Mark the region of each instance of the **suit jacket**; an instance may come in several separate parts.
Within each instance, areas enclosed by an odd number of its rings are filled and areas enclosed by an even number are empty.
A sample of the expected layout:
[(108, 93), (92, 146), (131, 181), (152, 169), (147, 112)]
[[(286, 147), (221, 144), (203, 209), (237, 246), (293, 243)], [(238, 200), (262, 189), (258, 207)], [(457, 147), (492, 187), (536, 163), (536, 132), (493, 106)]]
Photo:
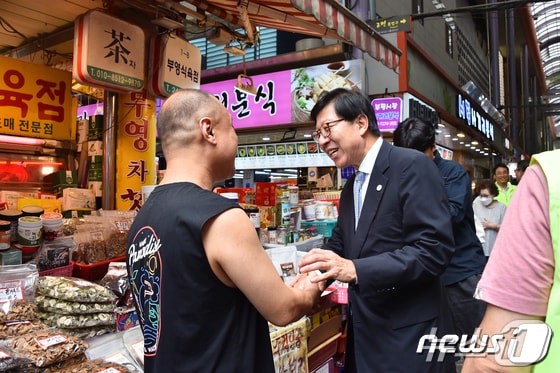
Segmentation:
[(451, 353), (446, 355), (448, 364), (437, 362), (438, 354), (434, 355), (431, 363), (426, 361), (428, 353), (427, 344), (423, 354), (416, 353), (420, 338), (436, 327), (439, 337), (453, 332), (451, 319), (443, 293), (440, 277), (450, 262), (454, 246), (449, 205), (442, 179), (434, 162), (419, 151), (395, 147), (384, 141), (372, 170), (357, 229), (354, 220), (353, 188), (354, 176), (350, 179), (341, 194), (339, 218), (332, 235), (325, 247), (354, 262), (357, 273), (357, 283), (349, 286), (349, 306), (350, 312), (345, 372), (441, 372), (454, 371)]

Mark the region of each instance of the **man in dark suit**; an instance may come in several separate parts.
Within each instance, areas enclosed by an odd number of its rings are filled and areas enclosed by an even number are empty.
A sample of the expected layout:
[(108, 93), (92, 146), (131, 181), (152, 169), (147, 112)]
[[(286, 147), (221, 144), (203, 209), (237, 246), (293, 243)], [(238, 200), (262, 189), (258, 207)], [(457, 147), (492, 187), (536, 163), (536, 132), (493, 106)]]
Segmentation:
[[(314, 136), (321, 148), (334, 162), (338, 168), (353, 166), (359, 171), (348, 182), (341, 194), (339, 219), (328, 242), (320, 249), (312, 249), (300, 262), (300, 272), (323, 271), (317, 280), (338, 280), (349, 284), (348, 336), (346, 350), (345, 373), (362, 372), (454, 372), (453, 354), (442, 354), (422, 348), (417, 352), (420, 341), (424, 335), (435, 333), (438, 338), (453, 331), (452, 322), (444, 295), (440, 277), (450, 262), (454, 245), (449, 206), (443, 182), (434, 163), (421, 153), (414, 150), (394, 147), (381, 138), (370, 101), (362, 93), (343, 89), (336, 89), (321, 96), (310, 115), (317, 128)], [(354, 190), (358, 183), (356, 177), (361, 181), (361, 187)]]

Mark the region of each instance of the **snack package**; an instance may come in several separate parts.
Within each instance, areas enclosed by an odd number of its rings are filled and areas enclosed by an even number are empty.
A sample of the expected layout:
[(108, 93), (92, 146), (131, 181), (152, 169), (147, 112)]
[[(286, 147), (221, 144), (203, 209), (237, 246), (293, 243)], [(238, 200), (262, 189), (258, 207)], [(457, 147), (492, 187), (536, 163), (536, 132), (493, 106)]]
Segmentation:
[(110, 290), (100, 285), (86, 280), (70, 277), (41, 276), (37, 283), (37, 292), (47, 297), (70, 301), (92, 303), (99, 303), (114, 302), (116, 298), (115, 294)]
[(37, 265), (33, 264), (0, 266), (0, 322), (16, 320), (33, 320), (32, 316), (26, 313), (31, 310), (36, 290), (38, 275)]
[(36, 256), (31, 262), (37, 265), (38, 270), (42, 271), (60, 267), (69, 265), (71, 252), (75, 250), (75, 245), (73, 237), (69, 236), (51, 241), (44, 241)]

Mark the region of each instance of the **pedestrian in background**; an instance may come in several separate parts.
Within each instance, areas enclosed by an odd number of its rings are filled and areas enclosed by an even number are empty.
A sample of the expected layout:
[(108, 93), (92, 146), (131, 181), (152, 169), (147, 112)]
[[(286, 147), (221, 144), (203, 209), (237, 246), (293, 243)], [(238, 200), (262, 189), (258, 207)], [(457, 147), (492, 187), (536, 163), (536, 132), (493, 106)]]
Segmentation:
[(338, 88), (323, 94), (312, 109), (311, 117), (317, 127), (314, 136), (323, 152), (330, 157), (338, 168), (353, 166), (358, 172), (348, 180), (341, 194), (339, 217), (331, 237), (322, 249), (313, 249), (300, 261), (300, 271), (304, 273), (320, 270), (324, 273), (312, 280), (338, 280), (348, 284), (348, 331), (344, 373), (405, 372), (427, 373), (456, 372), (453, 358), (450, 354), (440, 361), (426, 352), (416, 353), (421, 337), (435, 332), (439, 338), (454, 331), (441, 280), (441, 276), (451, 260), (454, 247), (449, 206), (442, 179), (434, 163), (417, 151), (392, 146), (381, 138), (370, 100), (361, 92)]
[(518, 162), (515, 171), (517, 185), (520, 182), (523, 176), (525, 171), (529, 165), (530, 161), (530, 160), (525, 159)]
[(435, 128), (431, 123), (419, 118), (409, 118), (400, 123), (393, 134), (393, 145), (415, 149), (423, 153), (436, 164), (444, 181), (446, 191), (450, 206), (455, 246), (454, 254), (448, 267), (442, 275), (442, 279), (451, 310), (457, 335), (472, 335), (475, 329), (479, 325), (485, 310), (485, 303), (473, 298), (476, 287), (486, 263), (486, 259), (481, 243), (476, 233), (475, 222), (472, 204), (471, 181), (469, 174), (459, 163), (449, 160), (444, 160), (436, 149)]
[(503, 163), (498, 163), (493, 169), (493, 176), (497, 189), (498, 187), (499, 192), (496, 197), (497, 200), (502, 203), (507, 207), (512, 196), (516, 188), (517, 187), (510, 182), (509, 169), (507, 165)]
[[(560, 293), (558, 281), (558, 267), (554, 264), (560, 260), (560, 174), (557, 169), (560, 158), (560, 149), (533, 155), (530, 166), (526, 170), (521, 183), (515, 193), (507, 210), (501, 229), (477, 290), (476, 296), (488, 303), (487, 309), (481, 325), (481, 335), (490, 336), (506, 334), (507, 340), (502, 340), (502, 346), (512, 346), (511, 331), (522, 324), (526, 324), (534, 320), (544, 321), (553, 330), (549, 348), (546, 337), (550, 338), (550, 333), (545, 333), (546, 329), (540, 328), (544, 333), (536, 333), (538, 338), (531, 338), (531, 345), (523, 345), (519, 336), (514, 337), (517, 344), (516, 357), (519, 350), (528, 351), (534, 361), (525, 361), (524, 366), (516, 366), (501, 353), (466, 358), (462, 373), (519, 371), (541, 373), (556, 373), (560, 364)], [(545, 360), (533, 367), (535, 363), (546, 355)], [(530, 331), (520, 333), (529, 335)]]
[(483, 245), (484, 253), (487, 257), (490, 255), (492, 250), (506, 212), (506, 206), (496, 198), (501, 193), (493, 182), (489, 181), (481, 181), (479, 185), (480, 189), (480, 193), (473, 203), (474, 212), (484, 229), (485, 235), (485, 241)]
[(277, 325), (286, 325), (311, 312), (325, 283), (309, 281), (313, 273), (302, 276), (290, 287), (283, 282), (263, 248), (248, 217), (238, 204), (211, 191), (214, 183), (232, 177), (235, 171), (235, 159), (238, 141), (229, 112), (214, 96), (201, 90), (188, 89), (175, 92), (164, 102), (158, 117), (157, 127), (167, 165), (165, 176), (135, 218), (128, 236), (127, 267), (136, 308), (144, 338), (144, 372), (248, 372), (259, 373), (275, 371), (267, 320)]

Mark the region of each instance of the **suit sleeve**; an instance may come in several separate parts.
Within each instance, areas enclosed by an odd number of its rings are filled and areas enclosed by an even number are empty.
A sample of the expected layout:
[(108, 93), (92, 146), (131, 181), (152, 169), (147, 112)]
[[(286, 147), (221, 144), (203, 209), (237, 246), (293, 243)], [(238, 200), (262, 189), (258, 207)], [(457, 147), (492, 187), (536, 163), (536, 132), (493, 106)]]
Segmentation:
[[(370, 241), (373, 247), (365, 248), (371, 255), (364, 255), (354, 260), (358, 278), (361, 295), (375, 294), (402, 288), (418, 286), (422, 283), (432, 281), (443, 273), (450, 261), (454, 251), (454, 245), (449, 205), (443, 181), (437, 168), (431, 160), (420, 154), (411, 161), (403, 162), (392, 165), (398, 169), (393, 171), (391, 177), (396, 178), (391, 186), (397, 190), (386, 197), (394, 206), (385, 205), (385, 211), (394, 210), (393, 220), (378, 215), (373, 222), (370, 234), (378, 237)], [(384, 220), (391, 220), (384, 226)]]
[(465, 216), (464, 212), (465, 210), (465, 202), (470, 200), (469, 196), (470, 196), (471, 183), (469, 175), (461, 168), (463, 167), (458, 165), (448, 174), (450, 175), (444, 177), (444, 182), (448, 197), (450, 206), (450, 211), (453, 223), (459, 223), (464, 220)]

